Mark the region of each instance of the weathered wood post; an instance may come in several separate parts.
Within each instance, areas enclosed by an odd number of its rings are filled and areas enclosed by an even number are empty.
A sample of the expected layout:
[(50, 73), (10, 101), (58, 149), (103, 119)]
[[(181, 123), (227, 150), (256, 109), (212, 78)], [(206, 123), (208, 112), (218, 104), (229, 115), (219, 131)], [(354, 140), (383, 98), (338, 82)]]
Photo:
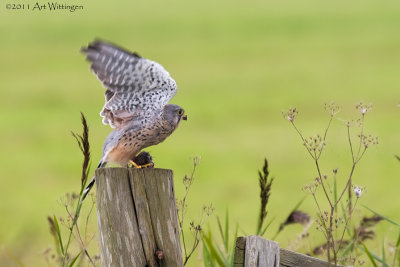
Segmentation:
[(97, 205), (100, 251), (102, 266), (137, 266), (142, 267), (147, 266), (151, 267), (155, 266), (176, 267), (183, 266), (174, 189), (173, 174), (171, 170), (161, 169), (101, 168), (96, 171)]

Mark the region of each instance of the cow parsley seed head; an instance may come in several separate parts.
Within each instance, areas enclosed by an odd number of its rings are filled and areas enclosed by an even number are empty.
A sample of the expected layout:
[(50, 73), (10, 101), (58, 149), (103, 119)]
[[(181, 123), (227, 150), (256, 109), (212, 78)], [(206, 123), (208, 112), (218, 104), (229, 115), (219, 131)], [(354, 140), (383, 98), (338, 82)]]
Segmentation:
[(288, 111), (284, 112), (282, 112), (283, 117), (287, 120), (291, 122), (293, 122), (298, 113), (297, 108), (290, 108)]
[(362, 102), (360, 102), (360, 103), (356, 105), (356, 109), (363, 115), (367, 113), (367, 112), (371, 110), (373, 105), (371, 104), (366, 104)]
[(326, 143), (322, 136), (319, 134), (317, 134), (317, 135), (309, 137), (310, 138), (305, 139), (303, 144), (307, 149), (308, 150), (314, 152), (322, 152), (322, 151), (326, 145)]
[(366, 149), (373, 145), (377, 145), (379, 144), (378, 137), (374, 136), (373, 136), (370, 134), (367, 135), (363, 134), (359, 134), (358, 136), (361, 140), (362, 143), (365, 148)]
[(325, 103), (324, 105), (324, 109), (329, 113), (330, 117), (334, 118), (333, 117), (339, 112), (340, 112), (340, 107), (337, 105), (332, 101), (329, 103)]
[(362, 194), (362, 189), (360, 187), (356, 186), (353, 190), (357, 198), (360, 198)]

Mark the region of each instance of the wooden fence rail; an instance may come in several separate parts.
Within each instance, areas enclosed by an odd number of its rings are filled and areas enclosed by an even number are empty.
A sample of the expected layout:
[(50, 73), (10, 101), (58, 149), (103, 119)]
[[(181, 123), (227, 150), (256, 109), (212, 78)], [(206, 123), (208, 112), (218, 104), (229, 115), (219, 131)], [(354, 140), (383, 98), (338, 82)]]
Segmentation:
[(244, 237), (238, 237), (236, 241), (234, 260), (234, 267), (328, 267), (329, 263), (325, 261), (299, 253), (291, 251), (286, 249), (280, 248), (278, 243), (276, 242), (265, 239), (259, 236), (248, 236)]
[(183, 266), (177, 217), (177, 213), (174, 190), (173, 174), (171, 170), (157, 169), (99, 168), (96, 173), (98, 225), (101, 261), (102, 266), (135, 266), (142, 267), (147, 266), (151, 267), (155, 266), (178, 267)]

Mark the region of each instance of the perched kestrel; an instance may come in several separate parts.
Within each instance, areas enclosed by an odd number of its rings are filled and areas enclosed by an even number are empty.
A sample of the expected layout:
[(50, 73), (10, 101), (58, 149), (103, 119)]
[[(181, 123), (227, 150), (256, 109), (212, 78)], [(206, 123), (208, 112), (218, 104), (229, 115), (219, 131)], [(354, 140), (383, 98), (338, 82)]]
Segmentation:
[[(139, 152), (146, 147), (158, 144), (166, 139), (178, 126), (181, 120), (187, 120), (184, 110), (180, 106), (168, 103), (177, 91), (177, 85), (166, 70), (158, 63), (141, 57), (137, 54), (129, 52), (114, 45), (100, 41), (95, 41), (80, 50), (86, 54), (86, 59), (91, 63), (90, 68), (101, 82), (106, 89), (105, 94), (105, 104), (100, 114), (103, 118), (103, 123), (115, 129), (109, 134), (104, 143), (102, 156), (98, 167), (104, 167), (108, 163), (116, 163), (122, 166), (127, 166), (130, 162), (136, 167), (142, 167), (133, 161)], [(86, 195), (94, 183), (94, 178), (85, 190)]]

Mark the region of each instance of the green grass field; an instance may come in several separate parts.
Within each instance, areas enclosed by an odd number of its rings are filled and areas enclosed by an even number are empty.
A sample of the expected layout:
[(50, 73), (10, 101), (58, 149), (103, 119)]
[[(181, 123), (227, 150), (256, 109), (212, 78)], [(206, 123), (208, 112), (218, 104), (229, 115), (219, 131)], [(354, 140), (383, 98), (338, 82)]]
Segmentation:
[[(357, 116), (354, 105), (361, 100), (374, 103), (373, 111), (367, 115), (366, 132), (379, 136), (380, 145), (370, 149), (355, 173), (354, 183), (368, 187), (360, 202), (400, 222), (400, 198), (398, 194), (400, 166), (394, 155), (400, 153), (400, 109), (397, 105), (400, 100), (400, 4), (396, 1), (340, 1), (332, 2), (310, 1), (138, 1), (131, 3), (120, 1), (70, 1), (84, 6), (84, 10), (51, 12), (47, 11), (7, 10), (3, 2), (0, 8), (0, 99), (1, 146), (0, 151), (0, 266), (18, 266), (10, 257), (18, 258), (25, 266), (44, 266), (45, 262), (40, 253), (53, 244), (46, 220), (47, 215), (64, 213), (57, 201), (65, 192), (78, 191), (81, 162), (81, 155), (69, 131), (81, 132), (80, 111), (86, 114), (90, 127), (93, 168), (100, 157), (102, 144), (111, 128), (102, 124), (98, 114), (104, 102), (103, 89), (78, 50), (96, 37), (114, 42), (162, 64), (176, 80), (179, 90), (172, 102), (184, 107), (189, 117), (170, 138), (156, 147), (149, 148), (157, 167), (174, 169), (178, 197), (184, 191), (180, 179), (191, 170), (191, 156), (201, 155), (202, 159), (189, 199), (188, 217), (196, 218), (203, 204), (213, 203), (216, 208), (215, 214), (223, 216), (227, 207), (233, 220), (250, 234), (255, 230), (258, 207), (257, 170), (261, 168), (265, 156), (269, 159), (271, 174), (275, 177), (268, 215), (276, 218), (269, 238), (303, 195), (301, 187), (316, 176), (313, 165), (295, 132), (282, 117), (281, 111), (295, 105), (300, 111), (297, 122), (306, 136), (323, 131), (328, 119), (322, 104), (333, 100), (343, 108), (338, 118), (349, 119)], [(350, 167), (350, 154), (346, 139), (346, 129), (341, 120), (334, 120), (322, 166), (326, 173), (339, 166), (342, 182)], [(381, 224), (379, 235), (378, 244), (397, 233), (389, 224)], [(310, 197), (301, 208), (314, 216), (316, 210)], [(278, 240), (283, 247), (293, 239), (293, 233), (279, 236)], [(188, 266), (199, 266), (195, 257)], [(94, 215), (91, 226), (95, 232), (96, 219)], [(215, 226), (215, 216), (208, 223)], [(359, 213), (369, 213), (360, 207)]]

